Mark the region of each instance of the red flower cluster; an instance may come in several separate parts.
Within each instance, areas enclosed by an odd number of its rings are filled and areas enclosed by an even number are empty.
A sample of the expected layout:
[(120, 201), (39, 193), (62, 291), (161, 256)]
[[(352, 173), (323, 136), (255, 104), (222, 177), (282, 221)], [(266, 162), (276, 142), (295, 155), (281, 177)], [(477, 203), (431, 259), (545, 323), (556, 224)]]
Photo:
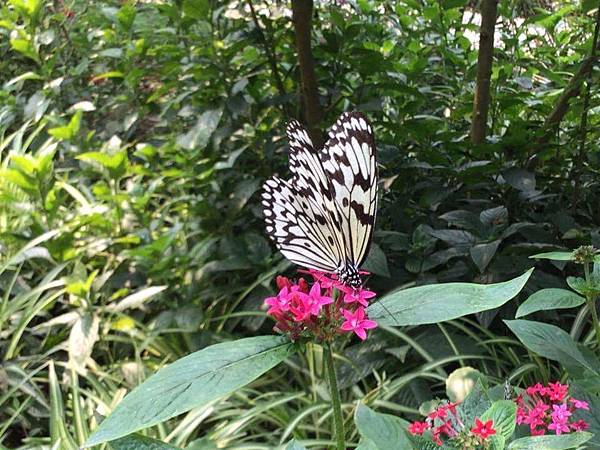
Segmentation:
[(320, 341), (331, 341), (338, 333), (352, 331), (363, 341), (367, 336), (366, 330), (375, 328), (377, 324), (366, 317), (365, 307), (368, 306), (368, 301), (377, 295), (374, 292), (360, 288), (356, 289), (349, 287), (340, 282), (334, 275), (328, 275), (311, 269), (309, 273), (314, 279), (311, 287), (302, 277), (296, 284), (281, 275), (277, 277), (277, 285), (280, 290), (277, 296), (267, 298), (264, 303), (269, 307), (267, 314), (271, 315), (276, 321), (275, 330), (288, 335), (293, 341), (303, 337), (313, 337)]
[(582, 431), (589, 428), (588, 423), (583, 420), (573, 420), (573, 412), (578, 409), (589, 410), (589, 406), (587, 402), (575, 399), (569, 396), (568, 392), (569, 386), (556, 382), (544, 386), (540, 383), (526, 388), (525, 393), (518, 396), (515, 401), (517, 405), (517, 425), (529, 425), (531, 435), (544, 435), (550, 430), (557, 435), (574, 431)]
[(415, 421), (408, 428), (409, 433), (413, 435), (423, 435), (430, 430), (431, 434), (431, 438), (436, 444), (440, 446), (444, 443), (442, 438), (455, 442), (463, 448), (474, 448), (479, 445), (484, 445), (489, 436), (496, 434), (492, 419), (485, 422), (476, 417), (474, 426), (469, 429), (465, 427), (458, 414), (456, 408), (458, 404), (449, 402), (441, 405), (426, 417), (424, 422)]

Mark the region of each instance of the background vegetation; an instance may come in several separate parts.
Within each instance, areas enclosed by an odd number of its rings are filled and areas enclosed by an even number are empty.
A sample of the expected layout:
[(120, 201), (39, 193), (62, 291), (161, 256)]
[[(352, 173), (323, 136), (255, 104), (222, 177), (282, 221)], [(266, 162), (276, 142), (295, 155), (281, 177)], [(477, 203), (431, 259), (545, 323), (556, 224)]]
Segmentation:
[[(277, 2), (195, 0), (137, 1), (11, 0), (0, 8), (0, 353), (0, 444), (7, 447), (76, 448), (127, 391), (165, 364), (214, 342), (271, 332), (261, 301), (274, 291), (274, 275), (296, 271), (271, 247), (264, 232), (257, 192), (267, 176), (287, 171), (285, 123), (291, 116), (304, 120), (316, 140), (342, 111), (357, 109), (368, 115), (376, 131), (382, 186), (375, 245), (368, 262), (369, 286), (381, 294), (399, 287), (447, 281), (498, 282), (520, 275), (534, 264), (531, 254), (589, 244), (600, 247), (599, 135), (600, 103), (597, 68), (598, 2), (513, 0), (472, 2), (452, 0)], [(365, 399), (380, 410), (414, 418), (420, 404), (443, 393), (448, 373), (460, 366), (474, 366), (500, 384), (507, 378), (514, 386), (567, 378), (564, 367), (527, 351), (500, 319), (514, 317), (518, 300), (498, 310), (437, 325), (377, 330), (363, 346), (349, 346), (338, 356), (343, 363), (339, 375), (348, 414), (355, 399)], [(271, 449), (295, 436), (309, 447), (322, 448), (330, 438), (320, 348), (310, 347), (306, 357), (298, 357), (228, 398), (151, 429), (147, 433), (177, 446)], [(589, 349), (594, 346), (587, 305), (576, 310), (536, 312), (534, 318), (560, 326)], [(538, 263), (525, 295), (543, 288), (565, 287), (565, 276), (581, 272), (565, 261)], [(492, 43), (478, 52), (480, 13), (493, 8)], [(474, 101), (474, 93), (488, 90), (489, 100)], [(482, 72), (478, 59), (491, 62), (491, 73)]]

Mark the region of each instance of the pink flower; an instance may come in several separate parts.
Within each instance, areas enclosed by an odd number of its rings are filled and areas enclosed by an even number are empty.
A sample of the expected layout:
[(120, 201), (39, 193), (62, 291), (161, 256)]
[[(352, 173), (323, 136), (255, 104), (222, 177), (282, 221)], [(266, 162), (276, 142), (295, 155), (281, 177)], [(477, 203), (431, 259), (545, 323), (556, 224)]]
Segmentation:
[(559, 405), (552, 405), (553, 411), (551, 414), (552, 419), (554, 420), (563, 422), (568, 420), (568, 417), (572, 415), (568, 408), (566, 404), (561, 404)]
[(297, 290), (292, 293), (292, 300), (289, 308), (293, 315), (295, 320), (300, 321), (304, 321), (308, 319), (312, 316), (318, 316), (323, 306), (328, 304), (333, 303), (333, 298), (321, 295), (321, 289), (319, 283), (314, 283), (308, 294), (306, 294)]
[(312, 269), (309, 270), (310, 275), (314, 278), (314, 280), (320, 283), (324, 289), (328, 289), (335, 288), (339, 289), (345, 285), (342, 282), (338, 280), (336, 274), (326, 274), (322, 272)]
[(277, 287), (281, 290), (285, 287), (291, 288), (293, 284), (290, 280), (289, 278), (282, 276), (277, 276), (276, 279), (276, 283)]
[(588, 429), (589, 428), (589, 424), (582, 419), (581, 420), (571, 423), (571, 429), (574, 431), (584, 431)]
[(589, 410), (589, 406), (588, 402), (579, 400), (572, 398), (571, 397), (569, 401), (573, 404), (573, 405), (575, 409), (582, 409), (590, 411)]
[(548, 425), (548, 429), (553, 430), (554, 430), (556, 435), (561, 435), (564, 431), (564, 433), (568, 433), (570, 432), (570, 428), (569, 427), (565, 422), (560, 422), (554, 421)]
[(530, 430), (532, 436), (540, 436), (545, 435), (546, 431), (543, 427), (541, 428), (534, 428)]
[(320, 313), (322, 306), (333, 303), (333, 298), (326, 296), (321, 295), (321, 289), (320, 284), (317, 282), (313, 284), (313, 285), (308, 294), (311, 302), (311, 313), (316, 316)]
[(369, 303), (368, 299), (375, 297), (376, 293), (372, 291), (366, 290), (361, 288), (359, 289), (354, 289), (345, 292), (344, 299), (344, 303), (352, 303), (357, 302), (361, 304), (362, 306), (367, 307)]
[(471, 430), (471, 434), (478, 436), (482, 439), (486, 439), (490, 436), (496, 434), (496, 430), (493, 427), (493, 420), (489, 420), (484, 423), (479, 418), (475, 418), (475, 426)]
[(546, 394), (550, 400), (555, 401), (561, 401), (567, 396), (569, 385), (563, 385), (558, 382), (554, 383), (549, 383), (546, 392)]
[(344, 331), (353, 331), (361, 340), (365, 340), (367, 336), (366, 334), (366, 330), (376, 328), (377, 324), (376, 322), (365, 318), (365, 312), (364, 308), (360, 307), (353, 312), (346, 309), (341, 310), (343, 315), (346, 320), (341, 326), (340, 329)]
[(427, 422), (420, 422), (416, 421), (418, 422), (413, 422), (408, 428), (409, 433), (413, 435), (421, 435), (431, 427)]
[(288, 286), (284, 286), (276, 297), (270, 297), (264, 300), (266, 305), (270, 306), (269, 311), (268, 309), (267, 314), (272, 315), (278, 315), (290, 310), (289, 304), (291, 299), (290, 290)]
[(546, 395), (547, 391), (545, 387), (540, 384), (542, 383), (538, 383), (533, 386), (528, 387), (526, 388), (526, 392), (529, 396), (533, 396), (537, 393), (543, 396)]

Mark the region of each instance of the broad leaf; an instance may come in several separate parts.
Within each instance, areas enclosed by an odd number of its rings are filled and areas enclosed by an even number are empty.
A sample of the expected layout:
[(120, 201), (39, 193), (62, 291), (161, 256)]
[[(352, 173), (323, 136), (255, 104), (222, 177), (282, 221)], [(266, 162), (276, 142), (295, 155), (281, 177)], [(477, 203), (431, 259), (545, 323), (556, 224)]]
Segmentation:
[(369, 317), (382, 325), (400, 326), (426, 324), (445, 321), (470, 314), (496, 308), (502, 305), (516, 296), (524, 286), (532, 273), (533, 269), (531, 269), (519, 277), (509, 281), (488, 285), (468, 283), (450, 283), (422, 286), (394, 292), (384, 297), (380, 301), (369, 306), (368, 311)]
[(160, 370), (126, 396), (109, 417), (105, 419), (86, 443), (86, 447), (110, 441), (158, 423), (185, 412), (193, 408), (202, 406), (215, 399), (230, 393), (244, 386), (288, 357), (294, 351), (294, 346), (286, 338), (279, 336), (259, 336), (213, 345), (185, 357)]
[(175, 450), (179, 448), (155, 439), (154, 439), (137, 434), (133, 434), (116, 440), (110, 443), (110, 448), (114, 450)]
[[(356, 408), (355, 419), (356, 425), (360, 434), (369, 444), (373, 443), (378, 450), (383, 450), (408, 449), (412, 448), (411, 444), (405, 431), (409, 424), (407, 421), (393, 415), (378, 413), (361, 403)], [(370, 448), (368, 445), (364, 447)]]
[(546, 358), (554, 360), (572, 368), (584, 368), (593, 372), (598, 373), (596, 368), (587, 360), (578, 348), (576, 343), (569, 334), (560, 328), (553, 325), (533, 321), (521, 320), (504, 321), (511, 330), (528, 349)]
[(491, 438), (496, 448), (503, 449), (505, 443), (512, 435), (515, 429), (516, 423), (516, 410), (517, 408), (515, 402), (507, 400), (501, 400), (493, 403), (491, 407), (481, 416), (481, 421), (493, 420), (493, 427), (496, 431), (496, 434)]
[(587, 432), (577, 432), (558, 436), (554, 435), (527, 437), (521, 438), (514, 441), (508, 445), (507, 450), (566, 450), (576, 448), (591, 439), (592, 434)]
[(556, 288), (546, 288), (538, 291), (531, 295), (524, 303), (519, 306), (515, 316), (517, 318), (539, 311), (570, 308), (576, 307), (584, 304), (586, 299), (569, 290)]

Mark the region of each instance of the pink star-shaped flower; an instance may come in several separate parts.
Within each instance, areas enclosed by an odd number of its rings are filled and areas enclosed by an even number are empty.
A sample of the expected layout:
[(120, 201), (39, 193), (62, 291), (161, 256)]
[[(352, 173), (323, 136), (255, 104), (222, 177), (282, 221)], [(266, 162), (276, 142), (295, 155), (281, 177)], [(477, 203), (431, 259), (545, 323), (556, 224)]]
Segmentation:
[(344, 299), (344, 303), (352, 303), (357, 302), (361, 304), (362, 306), (367, 307), (369, 303), (369, 299), (370, 299), (376, 296), (375, 292), (367, 290), (361, 288), (359, 289), (353, 289), (345, 292)]
[(367, 336), (366, 334), (366, 330), (376, 328), (377, 324), (376, 322), (365, 318), (365, 313), (364, 308), (360, 307), (354, 312), (346, 309), (342, 309), (342, 313), (346, 321), (341, 325), (340, 329), (344, 331), (353, 331), (361, 340), (365, 340)]

